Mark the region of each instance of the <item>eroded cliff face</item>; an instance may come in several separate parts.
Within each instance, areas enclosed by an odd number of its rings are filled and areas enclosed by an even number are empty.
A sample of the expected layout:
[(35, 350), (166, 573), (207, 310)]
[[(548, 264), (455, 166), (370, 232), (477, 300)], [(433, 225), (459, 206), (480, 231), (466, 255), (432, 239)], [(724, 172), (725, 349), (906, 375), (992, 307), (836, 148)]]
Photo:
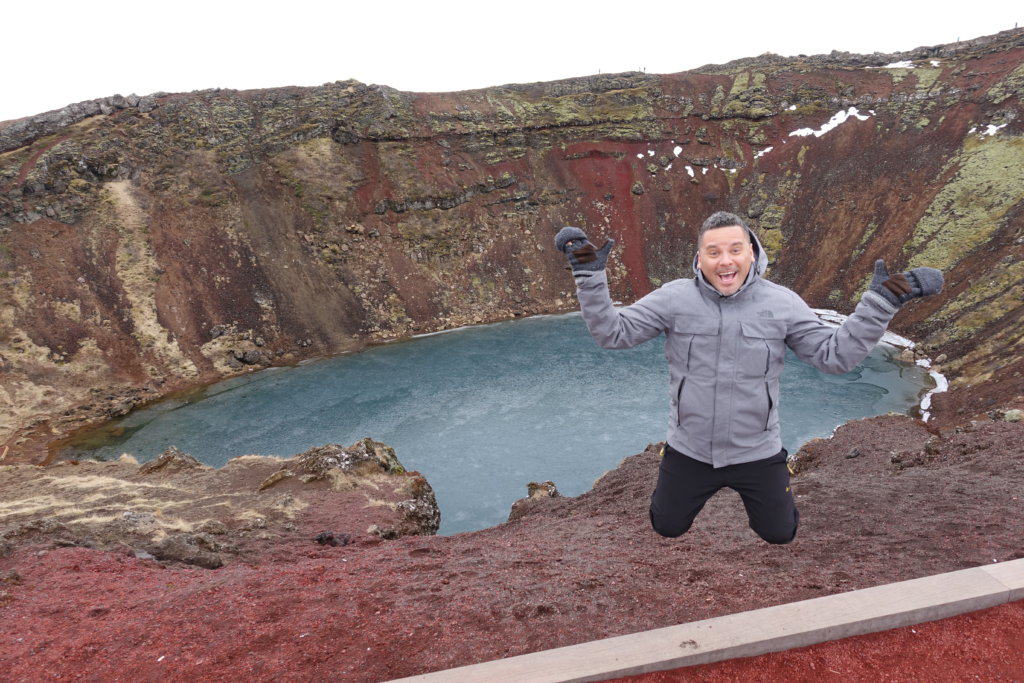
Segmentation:
[[(575, 307), (573, 284), (550, 240), (562, 224), (582, 225), (595, 237), (618, 239), (609, 267), (614, 298), (628, 302), (671, 278), (688, 276), (696, 228), (709, 213), (723, 208), (747, 215), (773, 256), (769, 277), (800, 292), (813, 305), (849, 310), (865, 287), (875, 258), (886, 258), (891, 269), (928, 265), (944, 269), (948, 286), (941, 295), (904, 307), (893, 326), (946, 355), (955, 393), (937, 401), (939, 418), (1021, 394), (1024, 146), (1020, 96), (1024, 90), (1024, 30), (894, 55), (764, 56), (674, 75), (620, 74), (444, 94), (407, 93), (347, 80), (318, 87), (111, 98), (0, 126), (0, 445), (9, 460), (43, 460), (45, 444), (75, 428), (180, 388), (263, 366), (359, 348), (366, 343), (445, 327)], [(822, 133), (837, 111), (848, 117)]]

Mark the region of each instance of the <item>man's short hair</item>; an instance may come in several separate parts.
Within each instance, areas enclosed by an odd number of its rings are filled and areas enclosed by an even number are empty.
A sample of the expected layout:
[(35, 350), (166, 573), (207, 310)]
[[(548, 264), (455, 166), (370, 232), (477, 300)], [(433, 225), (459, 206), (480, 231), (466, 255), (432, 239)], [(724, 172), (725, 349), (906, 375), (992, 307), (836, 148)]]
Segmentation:
[(738, 226), (742, 227), (750, 242), (749, 228), (740, 216), (726, 211), (718, 211), (709, 216), (704, 222), (700, 228), (698, 235), (698, 248), (701, 243), (702, 237), (704, 233), (710, 230), (723, 227)]

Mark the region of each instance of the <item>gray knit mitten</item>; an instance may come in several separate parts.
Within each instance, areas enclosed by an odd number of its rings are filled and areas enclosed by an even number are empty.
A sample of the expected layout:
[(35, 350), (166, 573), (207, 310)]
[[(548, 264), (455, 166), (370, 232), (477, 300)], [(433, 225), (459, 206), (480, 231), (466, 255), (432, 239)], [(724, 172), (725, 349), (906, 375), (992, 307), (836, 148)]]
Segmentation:
[(555, 247), (566, 255), (574, 277), (588, 277), (595, 272), (602, 270), (606, 267), (607, 259), (611, 249), (616, 244), (614, 239), (607, 240), (601, 248), (597, 249), (594, 244), (590, 242), (583, 230), (576, 227), (568, 226), (562, 228), (555, 236)]
[(920, 267), (912, 269), (906, 273), (900, 273), (890, 276), (882, 258), (875, 262), (873, 277), (869, 289), (882, 297), (888, 302), (897, 308), (914, 298), (926, 296), (940, 292), (944, 281), (942, 273), (938, 269), (927, 267)]

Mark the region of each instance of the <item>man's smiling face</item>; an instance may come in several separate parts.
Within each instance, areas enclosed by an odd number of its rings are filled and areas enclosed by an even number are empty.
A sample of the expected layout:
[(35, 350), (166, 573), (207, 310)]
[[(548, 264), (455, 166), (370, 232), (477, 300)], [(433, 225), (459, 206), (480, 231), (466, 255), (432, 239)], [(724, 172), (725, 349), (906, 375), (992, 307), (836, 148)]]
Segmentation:
[(754, 261), (753, 247), (748, 232), (741, 226), (728, 226), (707, 230), (700, 239), (698, 255), (698, 266), (707, 282), (723, 295), (731, 295), (739, 289), (745, 280)]

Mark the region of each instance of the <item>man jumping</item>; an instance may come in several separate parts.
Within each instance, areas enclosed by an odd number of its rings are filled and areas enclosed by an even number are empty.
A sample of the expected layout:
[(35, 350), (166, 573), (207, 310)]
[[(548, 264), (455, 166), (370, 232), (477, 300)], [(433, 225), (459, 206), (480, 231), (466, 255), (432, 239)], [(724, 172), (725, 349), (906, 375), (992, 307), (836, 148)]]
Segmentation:
[(614, 239), (597, 249), (579, 227), (564, 227), (555, 237), (556, 248), (566, 254), (576, 282), (583, 320), (599, 346), (608, 349), (631, 348), (664, 332), (670, 379), (670, 411), (667, 441), (649, 511), (653, 529), (662, 536), (677, 537), (686, 532), (709, 498), (724, 486), (739, 492), (752, 529), (768, 543), (784, 544), (794, 540), (800, 518), (789, 486), (788, 453), (782, 446), (779, 424), (779, 384), (787, 345), (802, 360), (825, 372), (838, 374), (850, 371), (875, 347), (902, 303), (941, 291), (943, 274), (934, 268), (919, 268), (889, 276), (883, 260), (876, 261), (872, 282), (849, 318), (837, 329), (820, 320), (796, 292), (762, 278), (769, 261), (755, 234), (738, 215), (722, 211), (712, 214), (700, 228), (693, 268), (695, 277), (672, 280), (628, 306), (614, 309), (609, 295), (605, 267)]

